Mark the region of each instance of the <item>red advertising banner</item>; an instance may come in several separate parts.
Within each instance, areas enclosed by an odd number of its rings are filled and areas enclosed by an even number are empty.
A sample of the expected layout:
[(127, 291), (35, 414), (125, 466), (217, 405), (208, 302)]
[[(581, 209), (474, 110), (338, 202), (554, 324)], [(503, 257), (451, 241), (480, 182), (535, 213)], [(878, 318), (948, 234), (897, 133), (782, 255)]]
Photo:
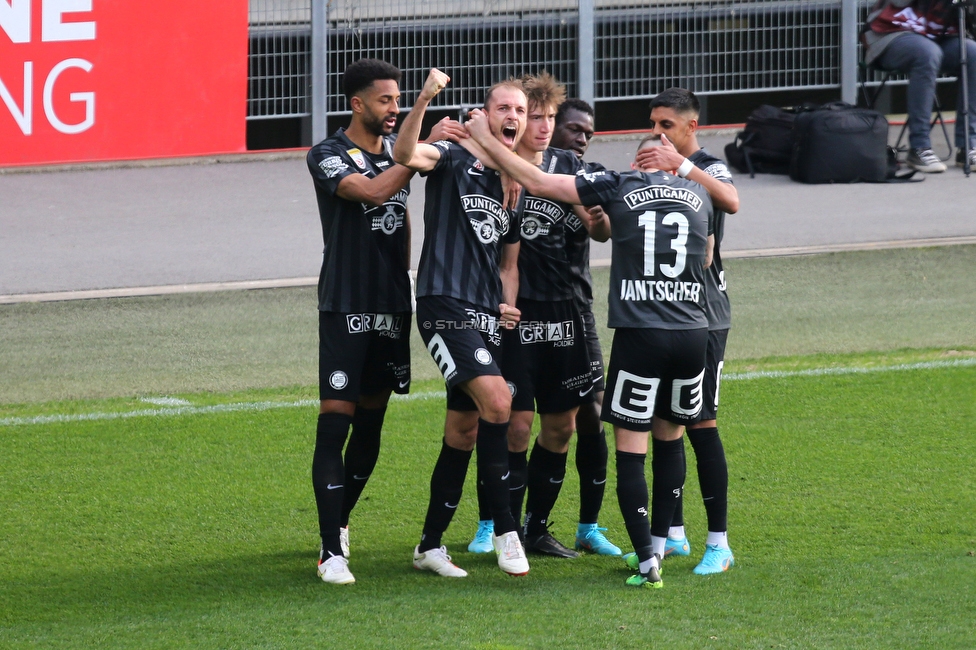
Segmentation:
[(149, 3), (132, 0), (0, 0), (0, 166), (196, 155), (244, 151), (245, 147), (248, 27), (248, 0)]

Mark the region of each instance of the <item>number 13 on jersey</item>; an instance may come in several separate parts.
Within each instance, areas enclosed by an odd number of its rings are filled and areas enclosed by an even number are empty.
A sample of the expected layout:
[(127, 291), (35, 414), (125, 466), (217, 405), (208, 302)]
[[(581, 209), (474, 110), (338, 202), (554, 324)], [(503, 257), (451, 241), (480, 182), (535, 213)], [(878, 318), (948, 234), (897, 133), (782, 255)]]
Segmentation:
[(644, 230), (644, 243), (643, 274), (647, 277), (655, 277), (658, 267), (663, 275), (669, 278), (676, 278), (682, 273), (686, 265), (687, 253), (686, 245), (689, 233), (689, 224), (686, 216), (678, 212), (670, 212), (664, 215), (660, 222), (662, 226), (677, 226), (677, 231), (675, 235), (670, 241), (670, 250), (676, 252), (674, 264), (656, 263), (657, 212), (648, 210), (638, 216), (638, 223)]

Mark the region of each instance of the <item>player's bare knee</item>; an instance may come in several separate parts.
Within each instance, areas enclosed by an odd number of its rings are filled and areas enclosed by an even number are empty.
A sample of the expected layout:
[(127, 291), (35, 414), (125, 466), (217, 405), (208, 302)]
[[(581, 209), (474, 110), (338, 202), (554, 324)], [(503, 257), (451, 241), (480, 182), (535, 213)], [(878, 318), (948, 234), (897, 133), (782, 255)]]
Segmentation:
[(351, 417), (354, 415), (356, 407), (356, 403), (343, 400), (320, 400), (320, 414), (334, 413), (338, 413), (350, 416)]
[(508, 432), (508, 443), (509, 451), (516, 452), (521, 452), (527, 450), (530, 437), (531, 437), (531, 426), (534, 414), (533, 412), (513, 411), (510, 417), (510, 422)]

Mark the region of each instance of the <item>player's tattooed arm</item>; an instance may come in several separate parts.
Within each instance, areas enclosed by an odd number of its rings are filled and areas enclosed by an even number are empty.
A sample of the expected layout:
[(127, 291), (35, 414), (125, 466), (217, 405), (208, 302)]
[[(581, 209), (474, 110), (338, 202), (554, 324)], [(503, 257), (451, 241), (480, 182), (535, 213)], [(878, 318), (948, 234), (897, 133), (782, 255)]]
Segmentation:
[(520, 243), (514, 243), (504, 244), (499, 263), (499, 272), (502, 283), (503, 298), (504, 302), (499, 305), (502, 326), (511, 329), (520, 321), (520, 311), (515, 307), (519, 289), (518, 258)]
[(580, 200), (575, 184), (575, 176), (563, 174), (548, 174), (507, 149), (491, 132), (488, 123), (487, 116), (483, 110), (478, 109), (471, 111), (471, 118), (465, 125), (474, 140), (494, 159), (501, 171), (507, 173), (533, 195), (573, 204), (579, 204)]
[(401, 165), (396, 165), (372, 178), (357, 173), (348, 175), (342, 179), (337, 187), (336, 194), (343, 199), (363, 203), (374, 206), (379, 206), (407, 186), (414, 173), (413, 170)]
[(604, 211), (601, 206), (586, 207), (579, 205), (574, 205), (573, 209), (592, 239), (601, 242), (605, 242), (611, 238), (611, 227), (608, 215)]
[[(701, 184), (709, 194), (715, 207), (729, 214), (735, 214), (739, 208), (739, 199), (735, 186), (713, 177), (696, 166), (684, 177), (690, 180)], [(677, 168), (686, 160), (685, 156), (678, 152), (672, 143), (662, 133), (660, 146), (645, 148), (637, 153), (635, 161), (637, 169), (658, 169), (676, 173)]]
[(432, 99), (446, 86), (450, 79), (446, 74), (434, 68), (430, 72), (422, 90), (412, 109), (402, 123), (396, 143), (393, 150), (393, 156), (395, 161), (416, 171), (431, 171), (440, 159), (440, 150), (432, 145), (418, 143), (423, 120), (427, 107)]

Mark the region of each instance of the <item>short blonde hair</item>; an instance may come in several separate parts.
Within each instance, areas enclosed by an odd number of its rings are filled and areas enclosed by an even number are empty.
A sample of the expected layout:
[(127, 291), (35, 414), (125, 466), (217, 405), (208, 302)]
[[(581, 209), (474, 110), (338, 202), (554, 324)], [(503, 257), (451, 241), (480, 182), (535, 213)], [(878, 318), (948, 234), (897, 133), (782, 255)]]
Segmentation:
[(522, 82), (518, 79), (511, 76), (510, 78), (497, 82), (489, 88), (486, 94), (484, 102), (484, 108), (487, 110), (494, 92), (501, 88), (508, 88), (518, 90), (525, 94)]

